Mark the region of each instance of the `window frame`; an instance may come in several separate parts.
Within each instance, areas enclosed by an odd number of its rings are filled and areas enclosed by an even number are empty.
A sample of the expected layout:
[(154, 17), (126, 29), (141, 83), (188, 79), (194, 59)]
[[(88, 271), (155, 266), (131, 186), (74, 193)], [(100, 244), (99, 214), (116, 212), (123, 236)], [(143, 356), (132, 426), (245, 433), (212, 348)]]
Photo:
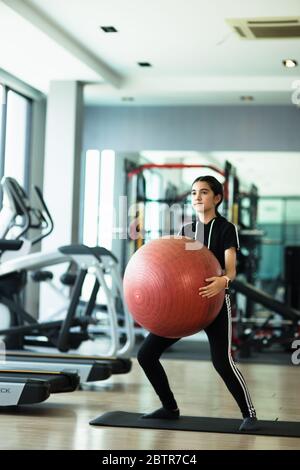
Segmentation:
[[(25, 143), (24, 174), (24, 190), (29, 193), (31, 162), (30, 156), (31, 152), (32, 120), (33, 99), (5, 84), (0, 82), (2, 88), (3, 87), (3, 100), (0, 126), (0, 179), (1, 181), (4, 175), (5, 163), (6, 132), (7, 126), (7, 99), (9, 91), (10, 91), (20, 96), (26, 100), (27, 104), (27, 108), (25, 126)], [(2, 191), (0, 197), (0, 204), (2, 204)]]

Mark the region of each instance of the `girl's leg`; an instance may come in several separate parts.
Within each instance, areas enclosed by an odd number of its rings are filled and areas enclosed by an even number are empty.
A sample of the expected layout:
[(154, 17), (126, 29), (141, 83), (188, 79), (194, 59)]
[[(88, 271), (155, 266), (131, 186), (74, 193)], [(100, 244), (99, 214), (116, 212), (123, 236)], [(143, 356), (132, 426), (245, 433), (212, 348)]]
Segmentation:
[(231, 309), (230, 298), (228, 294), (226, 294), (224, 303), (221, 311), (217, 317), (211, 325), (205, 329), (210, 343), (212, 361), (215, 368), (223, 379), (227, 387), (235, 399), (241, 411), (244, 418), (255, 418), (256, 414), (246, 383), (241, 373), (236, 366), (231, 355), (231, 338), (232, 334), (231, 325)]
[(147, 377), (162, 403), (163, 407), (169, 410), (173, 410), (177, 409), (177, 404), (169, 385), (168, 379), (164, 370), (160, 362), (159, 361), (160, 357), (165, 350), (173, 344), (177, 342), (180, 338), (164, 338), (150, 333), (146, 338), (138, 352), (137, 358)]

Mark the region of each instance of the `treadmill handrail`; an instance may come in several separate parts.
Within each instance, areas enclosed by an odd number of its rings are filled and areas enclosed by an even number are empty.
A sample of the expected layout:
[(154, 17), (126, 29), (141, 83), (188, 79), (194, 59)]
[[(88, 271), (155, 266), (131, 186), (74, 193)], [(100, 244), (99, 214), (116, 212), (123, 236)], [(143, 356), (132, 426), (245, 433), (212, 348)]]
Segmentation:
[(72, 256), (61, 253), (59, 250), (53, 250), (55, 251), (47, 252), (35, 253), (16, 258), (5, 262), (0, 265), (0, 277), (10, 273), (24, 269), (29, 270), (34, 270), (48, 266), (59, 264), (65, 262), (72, 261)]

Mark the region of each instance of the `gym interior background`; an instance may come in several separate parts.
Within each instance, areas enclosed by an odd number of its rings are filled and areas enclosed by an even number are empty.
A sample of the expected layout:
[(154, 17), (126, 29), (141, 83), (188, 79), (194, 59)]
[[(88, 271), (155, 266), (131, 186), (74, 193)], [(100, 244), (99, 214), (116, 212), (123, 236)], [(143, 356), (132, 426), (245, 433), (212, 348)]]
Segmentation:
[[(0, 243), (1, 338), (9, 349), (49, 353), (61, 352), (102, 367), (98, 380), (79, 377), (72, 393), (51, 394), (55, 387), (43, 385), (43, 399), (7, 402), (4, 396), (0, 412), (0, 448), (10, 449), (299, 449), (300, 437), (255, 436), (107, 427), (89, 427), (89, 421), (105, 412), (117, 410), (143, 412), (152, 409), (159, 403), (136, 361), (136, 350), (147, 332), (131, 321), (122, 298), (122, 277), (129, 258), (145, 242), (176, 231), (183, 215), (190, 219), (190, 183), (199, 175), (214, 174), (226, 189), (221, 213), (237, 226), (241, 243), (237, 282), (232, 284), (233, 314), (232, 354), (246, 376), (261, 420), (300, 421), (299, 391), (300, 303), (300, 194), (299, 185), (300, 163), (300, 13), (298, 0), (241, 2), (237, 0), (175, 0), (85, 0), (1, 0), (0, 5), (0, 121), (1, 239), (18, 243), (10, 251)], [(206, 335), (201, 332), (174, 345), (163, 357), (185, 415), (239, 418), (235, 404), (212, 367)], [(107, 267), (101, 260), (102, 253), (78, 250), (79, 245), (109, 249)], [(7, 383), (4, 359), (0, 375), (1, 383)], [(9, 369), (22, 369), (8, 356)], [(170, 214), (168, 208), (175, 204), (178, 210)], [(18, 335), (11, 333), (13, 327), (19, 327)], [(1, 288), (8, 278), (11, 287)], [(30, 321), (19, 309), (30, 313)], [(133, 231), (144, 236), (130, 237)], [(66, 367), (67, 356), (60, 359)]]

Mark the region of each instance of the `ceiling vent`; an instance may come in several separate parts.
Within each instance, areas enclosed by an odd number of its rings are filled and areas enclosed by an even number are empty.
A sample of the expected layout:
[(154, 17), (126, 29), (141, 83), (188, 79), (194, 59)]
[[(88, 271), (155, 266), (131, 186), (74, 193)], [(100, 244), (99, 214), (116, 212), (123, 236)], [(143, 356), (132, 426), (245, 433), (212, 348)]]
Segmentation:
[(267, 17), (263, 18), (254, 18), (232, 19), (227, 19), (226, 21), (234, 31), (236, 33), (243, 39), (249, 39), (253, 40), (260, 39), (285, 39), (300, 38), (300, 17)]

